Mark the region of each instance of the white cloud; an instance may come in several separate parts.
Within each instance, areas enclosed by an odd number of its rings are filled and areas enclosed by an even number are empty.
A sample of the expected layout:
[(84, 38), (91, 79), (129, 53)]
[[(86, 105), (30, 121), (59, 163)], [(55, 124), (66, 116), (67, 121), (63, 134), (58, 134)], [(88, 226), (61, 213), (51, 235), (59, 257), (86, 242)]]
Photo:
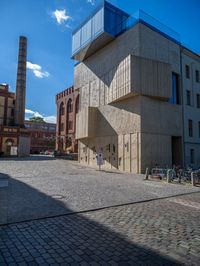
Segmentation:
[(56, 123), (56, 116), (48, 116), (44, 117), (44, 120), (48, 123)]
[(49, 77), (50, 73), (49, 75), (49, 72), (45, 71), (43, 71), (41, 66), (37, 64), (34, 64), (28, 61), (27, 62), (27, 69), (31, 70), (34, 74), (36, 77), (40, 78)]
[(50, 116), (46, 116), (41, 114), (37, 111), (29, 110), (31, 109), (27, 109), (25, 110), (26, 118), (24, 119), (28, 120), (32, 117), (39, 117), (43, 118), (45, 122), (50, 123), (56, 123), (56, 116), (54, 115)]
[(90, 3), (91, 5), (95, 5), (95, 0), (87, 0), (87, 3)]
[(34, 115), (36, 113), (34, 111), (27, 109), (25, 109), (25, 113), (29, 115)]
[(65, 9), (61, 10), (56, 9), (56, 10), (52, 12), (52, 17), (55, 18), (58, 24), (62, 24), (66, 21), (67, 21), (71, 19), (71, 17), (66, 14), (66, 10)]

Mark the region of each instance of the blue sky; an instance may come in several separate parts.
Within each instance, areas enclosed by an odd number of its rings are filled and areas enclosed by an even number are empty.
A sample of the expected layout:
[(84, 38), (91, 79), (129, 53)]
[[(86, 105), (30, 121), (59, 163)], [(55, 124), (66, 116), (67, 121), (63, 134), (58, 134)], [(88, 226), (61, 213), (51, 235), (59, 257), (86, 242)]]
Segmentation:
[[(15, 91), (16, 81), (18, 42), (19, 35), (25, 35), (28, 39), (28, 54), (27, 59), (28, 63), (27, 78), (26, 109), (28, 110), (26, 116), (41, 115), (45, 117), (46, 121), (55, 121), (56, 110), (55, 99), (56, 94), (73, 84), (73, 68), (74, 62), (71, 58), (71, 35), (74, 28), (79, 25), (82, 20), (88, 16), (96, 6), (100, 4), (101, 0), (0, 0), (0, 11), (1, 9), (0, 24), (0, 83), (8, 83), (12, 91)], [(200, 0), (110, 0), (109, 2), (131, 14), (135, 13), (139, 8), (143, 10), (171, 28), (180, 34), (182, 43), (191, 49), (200, 54), (200, 37), (199, 33), (200, 17)]]

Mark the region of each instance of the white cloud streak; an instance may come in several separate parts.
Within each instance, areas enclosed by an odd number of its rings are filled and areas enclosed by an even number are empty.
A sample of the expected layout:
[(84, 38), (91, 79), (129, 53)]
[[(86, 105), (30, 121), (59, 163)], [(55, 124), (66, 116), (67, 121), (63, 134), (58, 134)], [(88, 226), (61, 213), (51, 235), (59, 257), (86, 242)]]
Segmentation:
[(32, 62), (27, 61), (27, 69), (31, 70), (36, 77), (39, 78), (49, 77), (50, 76), (49, 72), (45, 71), (43, 71), (41, 66), (40, 65), (31, 63)]
[(71, 19), (71, 18), (70, 16), (66, 14), (66, 10), (65, 9), (61, 10), (56, 9), (56, 10), (52, 12), (52, 17), (55, 18), (58, 24), (63, 24), (67, 21)]
[(56, 116), (54, 115), (50, 116), (46, 116), (41, 114), (37, 111), (29, 110), (31, 109), (26, 109), (25, 112), (26, 116), (26, 120), (28, 120), (32, 117), (39, 117), (43, 118), (45, 122), (50, 123), (56, 123)]
[(44, 117), (45, 122), (50, 123), (56, 123), (56, 116), (48, 116)]

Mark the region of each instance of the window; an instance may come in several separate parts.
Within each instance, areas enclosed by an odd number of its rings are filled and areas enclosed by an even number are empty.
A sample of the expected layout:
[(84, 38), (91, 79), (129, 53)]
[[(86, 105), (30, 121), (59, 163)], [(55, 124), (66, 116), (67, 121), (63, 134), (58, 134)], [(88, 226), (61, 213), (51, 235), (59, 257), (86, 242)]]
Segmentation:
[(72, 99), (69, 99), (67, 105), (67, 112), (69, 113), (73, 112), (73, 106)]
[(64, 123), (61, 123), (61, 131), (64, 131)]
[(68, 130), (72, 130), (73, 124), (73, 122), (72, 121), (68, 121)]
[(196, 95), (197, 103), (197, 108), (200, 108), (200, 94), (198, 94)]
[(56, 131), (56, 127), (49, 127), (49, 131)]
[(199, 120), (198, 125), (199, 137), (200, 139), (200, 122)]
[(188, 127), (189, 133), (189, 137), (193, 137), (193, 121), (192, 120), (188, 120)]
[(200, 82), (199, 71), (197, 69), (195, 72), (196, 82), (200, 83), (198, 82)]
[(11, 109), (11, 116), (14, 116), (14, 109)]
[(109, 144), (107, 145), (106, 146), (106, 150), (110, 152), (110, 144)]
[(190, 107), (191, 103), (191, 93), (188, 89), (187, 92), (187, 105), (189, 105)]
[(60, 114), (61, 116), (64, 115), (64, 105), (63, 101), (60, 105)]
[(185, 72), (186, 78), (190, 78), (190, 68), (187, 64), (185, 67)]
[(172, 73), (172, 98), (168, 101), (172, 104), (180, 104), (180, 100), (179, 85), (179, 77), (176, 73)]
[(115, 150), (115, 145), (113, 143), (113, 153), (115, 153), (116, 149)]
[(194, 149), (190, 149), (190, 163), (193, 164), (194, 164)]

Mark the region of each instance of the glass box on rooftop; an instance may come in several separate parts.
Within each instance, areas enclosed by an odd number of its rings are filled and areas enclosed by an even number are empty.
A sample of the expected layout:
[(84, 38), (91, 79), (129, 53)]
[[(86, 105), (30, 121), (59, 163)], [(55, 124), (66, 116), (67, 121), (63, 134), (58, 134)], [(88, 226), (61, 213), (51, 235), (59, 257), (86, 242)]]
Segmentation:
[(105, 1), (102, 5), (83, 23), (73, 32), (72, 39), (72, 58), (79, 61), (82, 61), (100, 49), (115, 38), (119, 34), (126, 30), (126, 25), (129, 15), (116, 7)]

